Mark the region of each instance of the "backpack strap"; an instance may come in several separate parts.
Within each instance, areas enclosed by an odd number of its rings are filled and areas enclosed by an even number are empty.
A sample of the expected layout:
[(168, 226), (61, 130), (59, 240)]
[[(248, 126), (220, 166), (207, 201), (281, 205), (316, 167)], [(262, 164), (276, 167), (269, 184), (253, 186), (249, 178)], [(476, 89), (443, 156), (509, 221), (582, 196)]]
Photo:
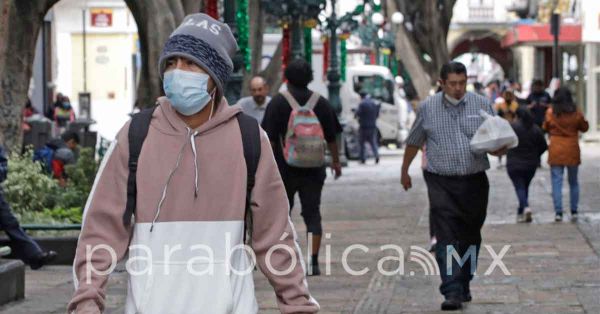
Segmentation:
[(255, 184), (255, 178), (261, 153), (261, 148), (260, 129), (257, 120), (241, 112), (236, 115), (240, 129), (243, 146), (244, 156), (247, 168), (247, 176), (246, 197), (244, 221), (244, 231), (243, 235), (245, 244), (247, 239), (248, 239), (251, 244), (252, 228), (253, 224), (251, 206), (251, 193)]
[(299, 104), (289, 91), (286, 90), (282, 92), (281, 93), (287, 101), (290, 106), (291, 106), (292, 110), (296, 111), (296, 110), (300, 109), (300, 105)]
[(320, 98), (320, 94), (313, 92), (311, 96), (305, 106), (307, 109), (314, 110), (314, 109)]
[(148, 132), (153, 113), (157, 106), (145, 109), (133, 115), (128, 131), (129, 157), (128, 165), (129, 171), (127, 185), (127, 199), (125, 211), (123, 215), (123, 222), (125, 226), (129, 226), (131, 223), (131, 216), (135, 213), (136, 205), (137, 189), (136, 178), (138, 161), (143, 144)]

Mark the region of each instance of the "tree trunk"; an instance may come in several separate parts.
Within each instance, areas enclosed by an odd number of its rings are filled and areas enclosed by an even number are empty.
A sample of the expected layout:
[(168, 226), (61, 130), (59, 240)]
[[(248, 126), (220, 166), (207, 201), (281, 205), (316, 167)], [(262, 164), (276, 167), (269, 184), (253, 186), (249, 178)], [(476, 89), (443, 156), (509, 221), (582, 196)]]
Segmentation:
[[(413, 85), (415, 88), (420, 99), (423, 100), (428, 96), (431, 88), (431, 78), (422, 63), (417, 50), (416, 51), (415, 46), (409, 37), (403, 25), (399, 25), (395, 34), (396, 58), (401, 60), (406, 68), (411, 78)], [(388, 19), (391, 20), (391, 15), (397, 11), (396, 4), (393, 0), (387, 0), (388, 10)]]
[(270, 94), (273, 96), (277, 94), (283, 82), (282, 67), (282, 42), (280, 42), (273, 56), (266, 69), (261, 72), (261, 77), (262, 76), (266, 79), (267, 83), (270, 87)]
[[(164, 45), (171, 33), (181, 21), (184, 16), (183, 7), (180, 0), (172, 0), (166, 3), (162, 0), (125, 0), (137, 23), (138, 31), (140, 42), (142, 61), (140, 79), (137, 90), (137, 102), (140, 107), (148, 107), (154, 105), (158, 97), (164, 94), (162, 88), (158, 66), (158, 61)], [(173, 7), (176, 13), (173, 13)]]
[(21, 126), (22, 117), (21, 112), (27, 100), (30, 79), (32, 75), (32, 68), (35, 55), (36, 42), (45, 14), (58, 0), (33, 1), (11, 0), (2, 0), (0, 4), (0, 143), (10, 150), (19, 149), (22, 141)]
[[(405, 25), (410, 23), (412, 27), (411, 31), (405, 31), (406, 35), (412, 43), (413, 48), (423, 69), (429, 74), (431, 84), (435, 84), (438, 79), (441, 66), (449, 61), (449, 55), (447, 45), (447, 36), (456, 0), (428, 0), (416, 1), (388, 0), (388, 17), (396, 11), (401, 11), (405, 17)], [(426, 54), (431, 58), (431, 62), (426, 61), (421, 55)], [(409, 64), (404, 63), (408, 69)]]

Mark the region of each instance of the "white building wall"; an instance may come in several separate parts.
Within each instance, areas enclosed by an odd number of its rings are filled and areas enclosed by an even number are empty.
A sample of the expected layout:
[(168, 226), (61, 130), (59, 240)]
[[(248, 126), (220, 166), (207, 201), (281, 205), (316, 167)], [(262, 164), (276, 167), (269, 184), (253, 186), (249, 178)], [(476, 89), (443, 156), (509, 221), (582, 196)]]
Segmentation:
[[(136, 53), (135, 42), (137, 35), (137, 27), (133, 18), (124, 1), (120, 0), (89, 1), (83, 0), (62, 0), (52, 8), (53, 37), (55, 38), (54, 51), (55, 58), (54, 63), (56, 67), (55, 77), (56, 91), (69, 96), (76, 113), (79, 114), (78, 92), (83, 92), (83, 45), (82, 41), (83, 27), (83, 9), (86, 15), (87, 87), (92, 96), (91, 103), (92, 119), (97, 122), (91, 129), (98, 131), (99, 135), (111, 140), (129, 117), (128, 113), (132, 110), (136, 89), (134, 85), (132, 55)], [(92, 27), (91, 22), (91, 9), (112, 9), (112, 27)], [(100, 51), (107, 51), (106, 55), (99, 59), (94, 57), (99, 55)], [(118, 84), (114, 83), (116, 79), (120, 80)], [(110, 97), (114, 93), (114, 98)]]

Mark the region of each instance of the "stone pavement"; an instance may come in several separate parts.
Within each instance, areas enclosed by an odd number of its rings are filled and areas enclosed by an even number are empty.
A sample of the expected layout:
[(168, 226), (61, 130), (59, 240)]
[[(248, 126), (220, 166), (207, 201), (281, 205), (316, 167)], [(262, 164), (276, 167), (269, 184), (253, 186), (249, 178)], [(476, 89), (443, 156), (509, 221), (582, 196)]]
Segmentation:
[[(438, 276), (432, 275), (433, 265), (427, 265), (427, 256), (416, 247), (428, 248), (427, 203), (426, 190), (421, 174), (418, 159), (411, 171), (413, 178), (413, 190), (403, 192), (399, 183), (399, 171), (402, 157), (399, 151), (385, 152), (380, 166), (351, 164), (339, 181), (328, 179), (324, 194), (322, 207), (325, 232), (331, 236), (323, 241), (321, 261), (325, 262), (327, 254), (331, 257), (330, 275), (308, 278), (310, 290), (322, 307), (321, 313), (437, 313), (442, 299), (437, 290), (440, 281)], [(504, 274), (501, 268), (496, 267), (490, 275), (483, 275), (494, 260), (492, 254), (482, 247), (478, 275), (472, 284), (473, 302), (466, 306), (463, 313), (600, 313), (600, 144), (585, 144), (583, 148), (584, 161), (580, 170), (581, 202), (580, 211), (582, 216), (577, 224), (569, 222), (554, 223), (550, 191), (550, 174), (547, 166), (538, 171), (530, 192), (531, 206), (534, 211), (534, 224), (515, 224), (516, 196), (504, 169), (496, 169), (497, 159), (492, 157), (493, 166), (489, 173), (491, 190), (488, 218), (483, 231), (484, 245), (489, 245), (496, 255), (506, 245), (511, 245), (502, 260), (510, 275)], [(0, 309), (0, 313), (63, 313), (72, 291), (71, 268), (53, 265), (40, 271), (27, 271), (26, 299)], [(121, 313), (126, 291), (127, 274), (120, 272), (111, 276), (107, 300), (109, 307), (106, 313)], [(404, 273), (387, 277), (378, 271), (378, 263), (382, 258), (399, 254), (393, 249), (380, 249), (385, 243), (400, 246), (404, 253)], [(255, 272), (257, 295), (262, 313), (278, 313), (274, 294), (263, 275)], [(364, 275), (352, 276), (345, 271), (341, 260), (344, 250), (354, 244), (363, 244), (367, 252), (355, 248), (348, 256), (348, 266), (357, 271), (366, 267), (370, 270)], [(299, 210), (295, 209), (292, 214), (299, 234), (303, 234), (305, 228), (299, 215)], [(396, 261), (381, 263), (382, 270), (391, 272), (399, 267)], [(306, 249), (306, 242), (301, 235), (301, 248)], [(328, 271), (322, 262), (322, 272)]]

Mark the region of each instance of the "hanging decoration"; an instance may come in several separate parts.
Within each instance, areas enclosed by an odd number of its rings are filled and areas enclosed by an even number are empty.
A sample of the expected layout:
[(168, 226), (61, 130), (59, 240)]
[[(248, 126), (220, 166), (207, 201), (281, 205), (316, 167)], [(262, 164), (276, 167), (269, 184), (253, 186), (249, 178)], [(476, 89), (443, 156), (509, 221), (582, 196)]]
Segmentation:
[(329, 41), (328, 37), (324, 35), (321, 39), (323, 43), (323, 63), (322, 61), (323, 67), (323, 76), (326, 77), (329, 65)]
[(236, 22), (238, 29), (238, 39), (237, 37), (238, 46), (243, 57), (244, 66), (245, 72), (250, 72), (251, 62), (251, 50), (249, 44), (249, 23), (248, 4), (248, 0), (236, 0)]
[(291, 38), (290, 29), (287, 23), (282, 24), (283, 31), (282, 44), (282, 72), (284, 72), (288, 65), (290, 60), (290, 48), (291, 44), (290, 40)]
[(312, 64), (312, 29), (310, 28), (305, 27), (304, 30), (304, 50), (305, 60), (310, 64)]
[(313, 45), (312, 40), (312, 29), (318, 25), (318, 24), (317, 20), (313, 19), (309, 19), (304, 22), (304, 50), (305, 60), (310, 64), (312, 64)]
[(341, 81), (345, 81), (346, 77), (347, 57), (347, 40), (348, 40), (350, 36), (350, 32), (343, 32), (338, 36), (340, 40), (340, 69)]
[(347, 55), (347, 48), (346, 44), (347, 40), (343, 38), (340, 42), (340, 70), (341, 80), (345, 82), (346, 77), (346, 73)]
[(205, 13), (215, 19), (219, 19), (219, 14), (218, 9), (219, 11), (218, 4), (218, 0), (205, 0)]
[(398, 61), (394, 55), (391, 59), (391, 66), (390, 64), (392, 74), (394, 77), (398, 76), (399, 71), (398, 70)]

